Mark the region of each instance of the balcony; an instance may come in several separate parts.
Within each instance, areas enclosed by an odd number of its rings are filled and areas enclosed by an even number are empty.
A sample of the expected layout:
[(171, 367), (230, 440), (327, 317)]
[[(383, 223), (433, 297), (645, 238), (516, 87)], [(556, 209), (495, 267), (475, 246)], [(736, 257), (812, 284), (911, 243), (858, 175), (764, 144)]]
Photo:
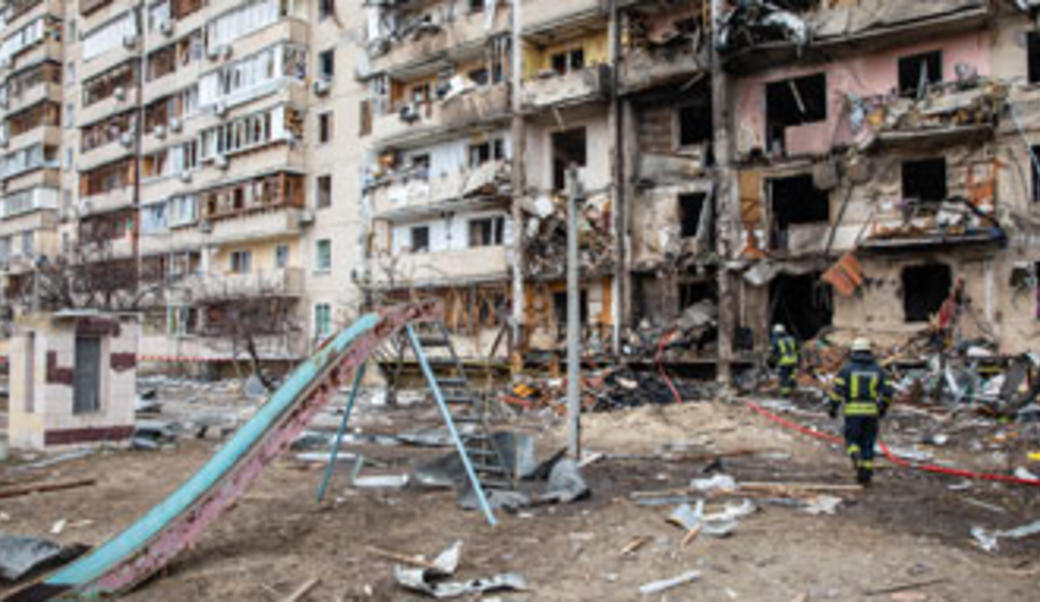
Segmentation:
[[(0, 221), (0, 237), (10, 236), (25, 231), (52, 230), (56, 228), (58, 222), (57, 213), (54, 211), (38, 211), (28, 211), (6, 216)], [(49, 208), (41, 205), (40, 209)]]
[(94, 123), (117, 113), (124, 112), (132, 108), (139, 102), (140, 96), (138, 87), (133, 85), (121, 87), (121, 92), (115, 93), (101, 100), (81, 108), (77, 120), (77, 125), (81, 126)]
[(861, 148), (874, 147), (891, 150), (927, 150), (981, 142), (993, 136), (997, 124), (1002, 116), (1009, 93), (1009, 84), (995, 80), (981, 79), (972, 88), (960, 83), (942, 84), (930, 88), (922, 99), (918, 100), (885, 94), (849, 99), (848, 103), (851, 108), (848, 127), (856, 145)]
[(156, 232), (142, 233), (139, 239), (139, 251), (142, 256), (152, 256), (200, 249), (204, 242), (204, 235), (196, 228), (191, 227), (187, 228), (169, 229)]
[[(81, 172), (90, 171), (96, 168), (125, 158), (135, 153), (133, 136), (128, 139), (118, 139), (93, 148), (87, 151), (81, 152), (80, 156), (77, 162), (77, 169)], [(125, 145), (124, 142), (130, 142)]]
[(608, 97), (611, 83), (610, 68), (606, 65), (594, 65), (586, 68), (561, 75), (552, 72), (524, 81), (522, 86), (521, 105), (524, 112), (534, 112), (551, 108), (558, 108), (605, 101)]
[(134, 202), (134, 186), (117, 187), (109, 191), (79, 198), (79, 217), (106, 213), (132, 206)]
[(724, 55), (723, 66), (733, 73), (747, 74), (796, 61), (808, 62), (824, 58), (837, 61), (862, 52), (866, 44), (873, 51), (904, 45), (910, 40), (931, 40), (984, 28), (991, 15), (990, 3), (980, 0), (952, 0), (945, 2), (921, 2), (914, 0), (897, 0), (885, 2), (843, 3), (838, 6), (807, 11), (796, 17), (797, 22), (785, 26), (769, 20), (772, 10), (759, 11), (755, 21), (737, 16), (722, 27), (719, 35), (726, 41), (721, 51)]
[(2, 111), (9, 115), (17, 113), (38, 103), (49, 100), (57, 101), (61, 99), (64, 93), (61, 84), (49, 82), (41, 82), (23, 91), (19, 94), (9, 96), (7, 107)]
[(41, 41), (23, 50), (13, 57), (13, 69), (19, 69), (25, 66), (34, 65), (48, 61), (62, 63), (62, 46), (61, 42), (48, 37)]
[(233, 297), (249, 297), (263, 295), (302, 296), (304, 292), (304, 282), (305, 274), (303, 268), (284, 268), (258, 271), (242, 274), (229, 272), (202, 276), (202, 285), (207, 292), (224, 298)]
[(475, 168), (436, 177), (429, 177), (424, 173), (399, 173), (384, 177), (370, 187), (373, 211), (377, 219), (399, 219), (405, 217), (416, 217), (426, 214), (469, 208), (489, 208), (492, 203), (508, 196), (511, 182), (511, 170), (509, 161), (492, 161)]
[[(425, 253), (401, 253), (396, 258), (394, 282), (407, 282), (409, 286), (429, 286), (456, 283), (460, 281), (485, 281), (507, 279), (511, 270), (506, 246), (489, 246), (458, 250), (440, 251)], [(381, 260), (375, 259), (374, 282), (376, 288), (390, 286), (390, 279), (378, 266)]]
[(432, 142), (447, 135), (457, 136), (465, 134), (467, 129), (474, 129), (482, 125), (507, 120), (510, 114), (510, 100), (508, 84), (499, 84), (472, 90), (446, 100), (415, 105), (401, 105), (394, 111), (376, 117), (373, 123), (373, 134), (380, 146), (417, 145)]
[(13, 31), (20, 28), (39, 16), (48, 14), (60, 17), (65, 12), (62, 0), (38, 0), (34, 2), (25, 2), (17, 3), (28, 8), (23, 8), (20, 12), (12, 17), (10, 13), (14, 12), (13, 2), (8, 4), (9, 8), (8, 13), (4, 27), (9, 31)]
[(184, 89), (189, 83), (198, 81), (203, 73), (213, 69), (213, 64), (203, 57), (184, 66), (180, 66), (174, 71), (146, 82), (143, 89), (143, 101), (146, 105)]
[(259, 241), (298, 236), (302, 231), (305, 213), (302, 209), (291, 207), (279, 207), (258, 212), (224, 216), (220, 219), (212, 222), (210, 226), (211, 232), (207, 240), (210, 245), (225, 245), (250, 241)]
[(38, 187), (28, 190), (7, 193), (0, 203), (0, 219), (7, 220), (23, 215), (46, 210), (57, 211), (59, 207), (59, 189)]
[(506, 31), (510, 27), (511, 11), (508, 6), (500, 6), (491, 13), (491, 9), (459, 16), (448, 17), (435, 24), (418, 24), (414, 21), (404, 23), (392, 34), (401, 38), (393, 40), (383, 37), (369, 44), (370, 71), (374, 73), (386, 73), (392, 77), (418, 69), (436, 68), (440, 64), (448, 65), (464, 56), (483, 51), (489, 35)]
[(9, 152), (15, 151), (36, 145), (43, 145), (49, 147), (56, 147), (60, 145), (62, 139), (60, 126), (52, 125), (39, 125), (19, 134), (11, 137), (6, 145)]
[(696, 52), (690, 47), (684, 46), (678, 48), (670, 47), (665, 49), (651, 50), (644, 48), (636, 48), (626, 53), (620, 62), (618, 69), (619, 94), (630, 94), (664, 85), (689, 81), (699, 73), (707, 71), (710, 67), (710, 58), (707, 48), (700, 52)]
[(606, 18), (608, 7), (606, 0), (524, 0), (522, 7), (522, 13), (524, 28), (524, 34), (548, 32), (562, 27), (576, 25)]
[(137, 36), (137, 42), (131, 47), (122, 44), (86, 61), (82, 61), (81, 73), (80, 75), (81, 81), (86, 81), (113, 69), (126, 62), (132, 60), (136, 61), (140, 55), (140, 36)]

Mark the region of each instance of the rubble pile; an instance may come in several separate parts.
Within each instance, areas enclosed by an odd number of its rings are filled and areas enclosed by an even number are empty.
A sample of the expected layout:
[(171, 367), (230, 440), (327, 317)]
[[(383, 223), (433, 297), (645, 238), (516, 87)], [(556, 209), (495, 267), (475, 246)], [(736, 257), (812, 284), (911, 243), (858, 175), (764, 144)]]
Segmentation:
[(679, 317), (669, 322), (657, 322), (645, 319), (640, 322), (638, 328), (625, 333), (623, 352), (627, 356), (656, 357), (661, 360), (672, 361), (679, 360), (692, 354), (714, 351), (718, 314), (718, 308), (715, 302), (708, 298), (692, 305), (683, 311)]
[[(543, 196), (526, 204), (525, 209), (527, 216), (525, 233), (526, 241), (524, 252), (525, 265), (530, 273), (544, 277), (561, 277), (565, 274), (567, 246), (567, 200), (563, 197)], [(597, 274), (606, 273), (612, 270), (614, 261), (610, 203), (608, 195), (593, 195), (584, 204), (578, 214), (579, 248), (580, 264), (585, 272)]]

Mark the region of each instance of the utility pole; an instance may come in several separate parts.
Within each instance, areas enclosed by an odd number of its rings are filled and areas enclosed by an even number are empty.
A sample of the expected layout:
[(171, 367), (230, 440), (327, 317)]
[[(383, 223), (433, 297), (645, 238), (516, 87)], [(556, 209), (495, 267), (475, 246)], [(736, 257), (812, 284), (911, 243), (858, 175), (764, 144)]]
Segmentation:
[(511, 97), (512, 119), (511, 135), (512, 141), (512, 191), (511, 214), (513, 224), (512, 323), (510, 352), (515, 355), (522, 345), (524, 333), (525, 302), (523, 257), (525, 245), (523, 212), (522, 205), (526, 190), (526, 176), (524, 158), (526, 147), (526, 126), (522, 112), (521, 92), (522, 84), (523, 57), (521, 0), (512, 0), (511, 63)]
[(730, 116), (728, 78), (723, 68), (718, 46), (718, 27), (725, 9), (723, 0), (712, 0), (711, 10), (712, 52), (711, 69), (714, 142), (714, 153), (716, 160), (716, 252), (718, 259), (717, 273), (718, 305), (717, 381), (726, 387), (732, 383), (732, 365), (733, 353), (732, 338), (736, 322), (735, 308), (739, 306), (732, 289), (732, 285), (726, 266), (729, 256), (730, 244), (738, 238), (739, 232), (735, 230), (734, 209), (740, 203), (734, 199), (737, 192), (731, 161)]
[(580, 416), (581, 409), (580, 390), (580, 330), (580, 298), (578, 236), (578, 212), (584, 200), (584, 192), (578, 178), (578, 171), (576, 165), (569, 165), (567, 172), (568, 198), (567, 215), (567, 396), (568, 422), (568, 451), (575, 460), (580, 460), (581, 455)]

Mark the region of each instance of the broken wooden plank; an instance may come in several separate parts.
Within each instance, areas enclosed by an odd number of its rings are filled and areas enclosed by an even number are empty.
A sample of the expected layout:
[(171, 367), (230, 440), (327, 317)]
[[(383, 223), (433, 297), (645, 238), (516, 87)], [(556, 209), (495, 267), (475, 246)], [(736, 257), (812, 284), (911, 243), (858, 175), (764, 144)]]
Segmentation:
[(4, 489), (0, 489), (0, 499), (19, 497), (36, 493), (44, 493), (84, 487), (96, 485), (96, 479), (90, 479), (85, 479), (66, 481), (36, 483), (22, 486)]
[(367, 551), (371, 554), (385, 559), (392, 560), (420, 568), (433, 569), (437, 569), (437, 566), (431, 562), (415, 556), (410, 556), (378, 548), (373, 546), (369, 546)]
[(681, 541), (680, 547), (684, 549), (686, 548), (695, 540), (702, 530), (704, 525), (703, 524), (699, 524), (688, 531)]
[(286, 598), (285, 598), (284, 602), (299, 602), (320, 584), (320, 579), (315, 578), (308, 581), (303, 584), (295, 591)]
[(947, 578), (940, 578), (932, 580), (906, 584), (879, 589), (867, 590), (862, 593), (867, 596), (879, 596), (886, 595), (923, 588), (935, 585), (946, 583), (951, 580)]
[(624, 546), (620, 549), (620, 555), (625, 556), (635, 553), (637, 551), (647, 544), (652, 538), (648, 536), (635, 536)]

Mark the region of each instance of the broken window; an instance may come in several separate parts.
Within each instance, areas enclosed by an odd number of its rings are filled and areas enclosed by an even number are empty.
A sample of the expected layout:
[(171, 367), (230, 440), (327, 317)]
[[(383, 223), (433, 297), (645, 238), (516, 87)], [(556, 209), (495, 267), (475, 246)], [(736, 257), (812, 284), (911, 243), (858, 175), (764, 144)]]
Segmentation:
[(947, 199), (947, 179), (945, 158), (941, 158), (906, 161), (902, 163), (901, 172), (903, 199), (921, 202), (939, 202)]
[(469, 0), (469, 8), (470, 12), (480, 12), (484, 10), (485, 6), (485, 0)]
[(314, 305), (314, 333), (316, 337), (321, 338), (327, 336), (331, 333), (331, 308), (329, 303), (319, 303)]
[(929, 85), (942, 82), (942, 59), (941, 50), (901, 57), (898, 61), (898, 79), (899, 91), (901, 96), (916, 98), (921, 97)]
[(816, 188), (811, 173), (769, 180), (769, 187), (771, 206), (773, 216), (771, 245), (775, 249), (788, 249), (788, 231), (791, 225), (829, 222), (830, 216), (829, 194), (825, 191)]
[(706, 193), (693, 193), (691, 194), (683, 194), (678, 197), (681, 228), (681, 237), (686, 238), (697, 236), (700, 225), (700, 219), (704, 208), (704, 204), (707, 197)]
[(928, 321), (933, 313), (938, 312), (943, 303), (949, 295), (952, 284), (951, 270), (948, 265), (937, 263), (906, 267), (902, 273), (902, 279), (904, 318), (907, 323)]
[(429, 251), (430, 247), (430, 233), (429, 226), (415, 226), (410, 229), (411, 252), (416, 253), (424, 253)]
[(475, 84), (479, 86), (488, 84), (489, 80), (489, 74), (487, 68), (480, 68), (470, 71), (468, 74), (469, 79)]
[(826, 94), (826, 76), (822, 73), (769, 83), (766, 84), (766, 128), (767, 151), (779, 154), (785, 152), (785, 131), (787, 127), (822, 121), (827, 119)]
[(707, 281), (697, 281), (695, 282), (679, 282), (678, 287), (678, 293), (679, 309), (684, 310), (704, 300), (717, 300), (717, 295), (715, 285)]
[(278, 269), (284, 269), (288, 267), (289, 259), (289, 246), (285, 244), (278, 244), (275, 249), (275, 267)]
[(713, 132), (710, 100), (707, 107), (704, 103), (689, 105), (679, 108), (678, 112), (679, 128), (679, 146), (682, 147), (712, 142)]
[(504, 147), (504, 141), (500, 138), (494, 140), (469, 145), (469, 167), (477, 167), (491, 160), (501, 160), (505, 158)]
[(810, 273), (802, 275), (781, 274), (770, 283), (770, 324), (782, 324), (800, 340), (807, 340), (816, 336), (823, 328), (831, 325), (833, 316), (833, 301), (831, 288), (822, 284), (819, 273)]
[(318, 6), (319, 20), (327, 18), (334, 15), (335, 11), (334, 0), (319, 0)]
[(1036, 83), (1040, 82), (1040, 32), (1032, 31), (1027, 33), (1027, 57), (1028, 79), (1029, 83)]
[(502, 245), (504, 241), (504, 227), (505, 221), (503, 216), (493, 217), (474, 219), (469, 222), (469, 247), (495, 246)]
[[(557, 324), (558, 340), (562, 340), (565, 336), (567, 331), (567, 293), (564, 291), (553, 294), (553, 300), (554, 314)], [(581, 326), (585, 325), (588, 320), (588, 297), (586, 289), (580, 290), (579, 309), (579, 321)]]
[(586, 139), (586, 132), (584, 127), (554, 133), (551, 137), (553, 158), (553, 186), (555, 190), (561, 191), (566, 188), (566, 173), (569, 166), (573, 164), (580, 168), (585, 167), (587, 158)]

